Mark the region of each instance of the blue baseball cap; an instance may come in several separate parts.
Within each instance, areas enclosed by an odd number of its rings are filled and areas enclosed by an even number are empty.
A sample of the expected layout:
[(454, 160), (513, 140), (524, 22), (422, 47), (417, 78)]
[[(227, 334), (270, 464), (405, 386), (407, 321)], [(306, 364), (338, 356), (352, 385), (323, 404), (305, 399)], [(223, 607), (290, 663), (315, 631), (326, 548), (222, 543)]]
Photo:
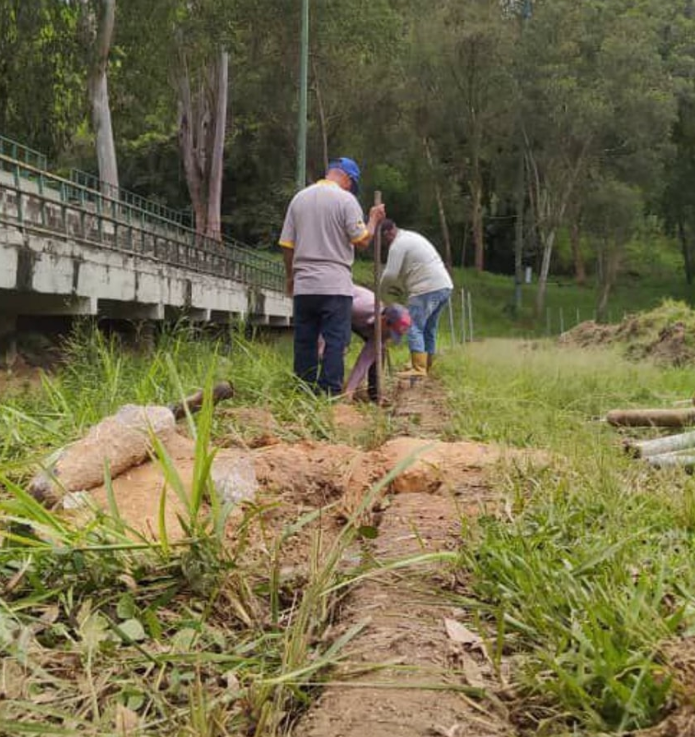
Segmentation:
[(343, 157), (329, 161), (328, 170), (337, 169), (342, 171), (347, 174), (351, 181), (351, 191), (353, 195), (358, 196), (359, 192), (359, 184), (361, 172), (359, 167), (355, 161), (346, 157)]

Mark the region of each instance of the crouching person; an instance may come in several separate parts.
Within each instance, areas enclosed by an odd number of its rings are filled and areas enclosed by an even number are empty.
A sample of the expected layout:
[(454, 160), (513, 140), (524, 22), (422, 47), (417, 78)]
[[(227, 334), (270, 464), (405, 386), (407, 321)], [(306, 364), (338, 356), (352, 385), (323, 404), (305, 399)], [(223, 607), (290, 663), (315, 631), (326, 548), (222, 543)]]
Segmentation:
[[(377, 401), (377, 359), (375, 320), (375, 297), (373, 292), (363, 287), (355, 286), (354, 290), (351, 323), (352, 332), (362, 338), (364, 345), (350, 374), (345, 387), (345, 397), (349, 400), (353, 399), (356, 390), (367, 376), (368, 382), (368, 395), (371, 401)], [(384, 345), (388, 341), (398, 344), (411, 327), (411, 320), (408, 310), (399, 304), (392, 304), (381, 308), (382, 334)], [(385, 358), (382, 351), (382, 363)]]

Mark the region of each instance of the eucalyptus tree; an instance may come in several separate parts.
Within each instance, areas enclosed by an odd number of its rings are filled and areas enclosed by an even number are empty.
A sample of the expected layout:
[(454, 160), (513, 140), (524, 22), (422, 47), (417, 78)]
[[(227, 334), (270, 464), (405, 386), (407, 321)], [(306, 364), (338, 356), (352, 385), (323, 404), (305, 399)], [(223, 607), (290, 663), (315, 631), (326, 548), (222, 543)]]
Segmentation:
[(695, 0), (669, 0), (664, 6), (662, 53), (673, 78), (678, 102), (678, 115), (671, 132), (672, 151), (668, 160), (664, 189), (659, 203), (661, 212), (670, 230), (676, 233), (681, 245), (686, 282), (691, 285), (695, 279)]
[(88, 71), (87, 82), (91, 112), (92, 127), (95, 139), (96, 155), (100, 181), (107, 191), (117, 190), (119, 186), (118, 170), (110, 103), (107, 71), (113, 42), (116, 16), (116, 0), (79, 0), (81, 11), (80, 25), (82, 38), (88, 54)]
[(643, 193), (641, 188), (610, 177), (593, 180), (586, 191), (583, 206), (584, 225), (586, 232), (596, 245), (597, 261), (598, 291), (596, 309), (597, 321), (604, 321), (606, 317), (610, 294), (619, 274), (620, 267), (626, 245), (634, 235), (643, 219), (644, 209)]
[(663, 162), (663, 147), (675, 114), (675, 100), (672, 82), (659, 49), (661, 0), (641, 0), (638, 13), (632, 0), (594, 0), (585, 4), (567, 0), (537, 0), (534, 4), (534, 15), (518, 48), (525, 138), (530, 179), (529, 193), (542, 248), (542, 259), (536, 303), (537, 314), (543, 309), (552, 256), (558, 230), (566, 221), (567, 211), (581, 184), (590, 180), (592, 172), (611, 172), (614, 177), (627, 183), (647, 184)]
[(485, 261), (484, 222), (484, 205), (490, 184), (493, 161), (499, 149), (507, 145), (512, 131), (514, 90), (510, 64), (516, 28), (497, 0), (440, 0), (417, 7), (421, 14), (413, 40), (411, 76), (413, 92), (420, 101), (417, 117), (429, 159), (430, 138), (434, 139), (435, 148), (438, 139), (446, 142), (447, 156), (455, 161), (456, 173), (468, 197), (476, 269), (483, 270)]

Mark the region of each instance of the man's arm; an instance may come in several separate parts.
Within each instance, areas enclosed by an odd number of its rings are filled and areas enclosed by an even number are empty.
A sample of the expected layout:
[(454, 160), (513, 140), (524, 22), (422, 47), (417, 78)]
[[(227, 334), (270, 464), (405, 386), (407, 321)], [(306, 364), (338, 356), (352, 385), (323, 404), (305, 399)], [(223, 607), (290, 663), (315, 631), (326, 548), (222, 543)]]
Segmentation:
[(294, 248), (286, 245), (282, 247), (282, 248), (286, 280), (286, 292), (287, 296), (292, 297), (293, 295), (293, 268)]
[(379, 290), (381, 295), (386, 295), (392, 287), (397, 286), (401, 280), (401, 273), (404, 261), (405, 249), (399, 247), (395, 242), (390, 246), (387, 258), (387, 262), (381, 277)]
[(370, 244), (373, 239), (375, 233), (380, 224), (385, 218), (385, 206), (383, 205), (373, 206), (370, 210), (370, 214), (368, 222), (366, 226), (366, 230), (360, 238), (352, 241), (354, 246), (359, 250), (366, 249)]
[(293, 267), (294, 249), (296, 234), (293, 215), (292, 202), (286, 214), (286, 215), (278, 245), (282, 248), (286, 279), (286, 292), (287, 296), (293, 296)]
[(351, 397), (367, 375), (370, 368), (376, 359), (376, 343), (374, 337), (371, 337), (364, 345), (350, 374), (345, 389), (347, 396)]

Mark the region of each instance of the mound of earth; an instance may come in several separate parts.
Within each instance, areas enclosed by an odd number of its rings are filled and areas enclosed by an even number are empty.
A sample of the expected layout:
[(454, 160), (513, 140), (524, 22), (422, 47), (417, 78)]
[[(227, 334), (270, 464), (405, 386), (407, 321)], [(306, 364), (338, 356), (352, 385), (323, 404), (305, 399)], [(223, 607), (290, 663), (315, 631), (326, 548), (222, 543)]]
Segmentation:
[(689, 364), (695, 360), (695, 312), (682, 302), (665, 301), (659, 308), (651, 311), (628, 316), (618, 324), (601, 324), (594, 321), (586, 321), (563, 334), (559, 339), (560, 344), (585, 348), (610, 345), (620, 348), (628, 358), (635, 360), (650, 358), (660, 363), (678, 366)]

